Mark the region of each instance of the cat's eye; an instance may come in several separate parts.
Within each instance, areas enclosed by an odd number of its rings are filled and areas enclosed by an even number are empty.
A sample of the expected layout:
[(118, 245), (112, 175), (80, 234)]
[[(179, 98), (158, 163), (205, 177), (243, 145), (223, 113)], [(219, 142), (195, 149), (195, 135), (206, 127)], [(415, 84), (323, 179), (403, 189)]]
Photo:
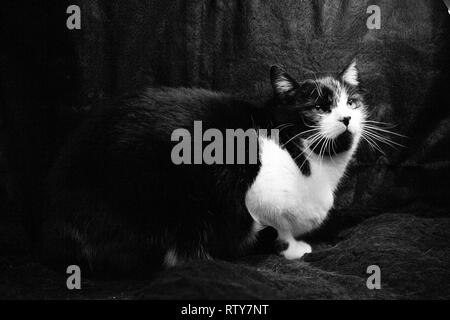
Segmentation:
[(358, 106), (358, 104), (357, 104), (355, 99), (348, 99), (348, 105), (352, 108), (356, 109)]
[(322, 105), (315, 105), (314, 109), (318, 111), (326, 112), (327, 113), (331, 112), (330, 106), (326, 104)]

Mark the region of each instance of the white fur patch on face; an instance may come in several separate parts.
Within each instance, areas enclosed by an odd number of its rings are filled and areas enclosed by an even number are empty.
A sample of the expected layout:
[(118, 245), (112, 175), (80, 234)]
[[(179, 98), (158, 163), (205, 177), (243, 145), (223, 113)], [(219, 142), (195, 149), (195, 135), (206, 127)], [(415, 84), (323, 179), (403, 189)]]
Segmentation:
[[(363, 107), (359, 108), (355, 108), (354, 106), (350, 106), (348, 102), (349, 96), (344, 87), (341, 87), (339, 91), (340, 95), (334, 108), (332, 108), (331, 112), (326, 114), (321, 115), (320, 125), (322, 134), (324, 136), (331, 139), (335, 138), (348, 129), (355, 136), (357, 142), (362, 131), (363, 123), (365, 116), (365, 112)], [(347, 127), (341, 120), (348, 117), (349, 122)]]
[(343, 81), (348, 83), (348, 84), (356, 86), (359, 84), (358, 75), (358, 71), (356, 67), (356, 62), (352, 62), (348, 68), (346, 69), (342, 75), (342, 79)]

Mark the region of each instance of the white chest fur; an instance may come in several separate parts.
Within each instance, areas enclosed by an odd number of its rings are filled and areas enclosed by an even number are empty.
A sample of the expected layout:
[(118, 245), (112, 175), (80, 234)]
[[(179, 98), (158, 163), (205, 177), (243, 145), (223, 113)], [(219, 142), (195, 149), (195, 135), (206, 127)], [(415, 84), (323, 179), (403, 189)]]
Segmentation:
[(308, 177), (303, 175), (295, 162), (288, 152), (272, 140), (265, 138), (260, 138), (260, 152), (261, 168), (254, 182), (249, 189), (246, 195), (246, 205), (249, 212), (258, 225), (274, 227), (282, 237), (287, 238), (298, 236), (307, 232), (318, 226), (325, 218), (332, 206), (334, 198), (333, 194), (351, 156), (352, 150), (332, 159), (325, 159), (321, 160), (315, 155), (309, 157), (311, 173)]

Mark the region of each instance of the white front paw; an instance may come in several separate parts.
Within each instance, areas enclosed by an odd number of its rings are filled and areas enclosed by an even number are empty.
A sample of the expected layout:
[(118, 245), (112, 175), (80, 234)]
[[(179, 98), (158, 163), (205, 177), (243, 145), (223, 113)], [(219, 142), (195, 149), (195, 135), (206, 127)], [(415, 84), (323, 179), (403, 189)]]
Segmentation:
[(312, 251), (311, 246), (308, 244), (302, 241), (292, 241), (294, 242), (289, 242), (289, 245), (287, 249), (281, 252), (281, 253), (285, 258), (290, 260), (297, 259), (301, 258), (304, 254), (313, 252)]

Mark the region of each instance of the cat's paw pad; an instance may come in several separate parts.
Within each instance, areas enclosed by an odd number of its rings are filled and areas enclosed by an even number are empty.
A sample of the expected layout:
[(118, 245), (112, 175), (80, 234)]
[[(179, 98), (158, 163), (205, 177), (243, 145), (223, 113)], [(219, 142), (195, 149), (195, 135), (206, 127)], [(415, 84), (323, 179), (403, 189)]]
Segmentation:
[(280, 253), (287, 259), (290, 260), (297, 259), (301, 258), (304, 254), (313, 252), (312, 251), (312, 249), (310, 245), (302, 241), (295, 241), (297, 242), (293, 242), (289, 243), (289, 247), (285, 250)]

